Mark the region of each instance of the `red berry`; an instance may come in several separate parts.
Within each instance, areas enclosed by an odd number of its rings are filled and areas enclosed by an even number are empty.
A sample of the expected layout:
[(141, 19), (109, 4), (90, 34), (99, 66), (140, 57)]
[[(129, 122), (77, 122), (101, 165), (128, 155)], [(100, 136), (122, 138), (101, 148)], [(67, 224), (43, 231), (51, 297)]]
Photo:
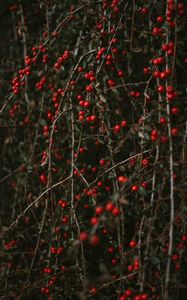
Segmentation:
[(160, 78), (161, 74), (159, 71), (154, 71), (153, 75), (155, 79), (156, 78)]
[(178, 107), (174, 107), (171, 109), (171, 113), (174, 115), (177, 115), (179, 112), (179, 108)]
[(136, 185), (133, 185), (131, 188), (132, 191), (137, 192), (139, 189), (140, 188)]
[(123, 127), (123, 128), (127, 126), (127, 121), (125, 120), (124, 119), (121, 123), (121, 127)]
[(168, 142), (168, 138), (167, 137), (163, 135), (163, 136), (160, 137), (160, 139), (161, 143), (166, 144)]
[(121, 77), (125, 76), (124, 75), (123, 71), (121, 70), (118, 71), (118, 76)]
[(184, 234), (182, 237), (182, 241), (187, 241), (187, 235)]
[(93, 235), (90, 239), (90, 244), (94, 246), (97, 246), (99, 244), (100, 240), (98, 236), (97, 235)]
[(165, 71), (167, 75), (170, 75), (172, 73), (172, 69), (171, 68), (167, 68), (169, 69), (165, 69), (167, 70)]
[(143, 159), (142, 161), (142, 165), (146, 167), (146, 165), (147, 167), (149, 163), (148, 159)]
[(163, 93), (165, 89), (166, 88), (162, 85), (158, 86), (158, 89), (157, 89), (159, 93)]
[(162, 51), (166, 51), (170, 49), (169, 48), (168, 44), (163, 44), (162, 47)]
[(121, 128), (121, 126), (119, 125), (115, 125), (114, 130), (115, 134), (116, 133), (120, 132)]
[(114, 247), (113, 248), (112, 246), (108, 248), (108, 252), (111, 254), (113, 254), (115, 250)]
[(168, 75), (167, 72), (163, 71), (165, 72), (161, 72), (160, 77), (161, 79), (165, 79), (167, 76)]
[(157, 22), (161, 23), (165, 20), (164, 19), (162, 16), (158, 16), (156, 20), (157, 20)]
[(92, 217), (90, 221), (90, 223), (94, 226), (99, 224), (99, 219), (95, 217)]
[(108, 80), (108, 85), (111, 87), (115, 87), (116, 85), (115, 81), (113, 80)]
[(88, 238), (88, 233), (84, 231), (81, 232), (79, 237), (81, 241), (86, 241)]
[(116, 265), (117, 263), (117, 261), (114, 257), (111, 261), (112, 265)]
[(174, 128), (171, 129), (171, 132), (172, 136), (178, 136), (179, 132), (179, 128), (174, 127)]
[(105, 210), (108, 211), (112, 211), (114, 207), (114, 204), (112, 202), (108, 202), (105, 207)]
[(149, 8), (147, 7), (142, 7), (141, 10), (142, 15), (143, 14), (147, 14), (149, 12)]
[(104, 208), (100, 206), (97, 206), (95, 210), (95, 213), (98, 215), (102, 215), (104, 211)]
[[(84, 101), (84, 107), (87, 108), (90, 106), (90, 102), (88, 101)], [(82, 102), (81, 100), (80, 102)]]
[(158, 137), (158, 131), (155, 129), (153, 129), (151, 133), (151, 140), (153, 141), (157, 141)]
[(132, 248), (135, 248), (137, 244), (138, 243), (134, 240), (131, 240), (130, 244), (129, 242), (129, 246)]
[(120, 214), (120, 209), (118, 207), (114, 207), (112, 211), (113, 216), (119, 216)]
[(147, 189), (148, 187), (148, 183), (146, 182), (144, 182), (141, 184), (144, 189)]
[(97, 292), (97, 288), (95, 287), (93, 287), (89, 290), (90, 294), (95, 295), (96, 295)]
[(41, 183), (46, 184), (47, 182), (47, 178), (45, 174), (41, 174), (40, 177), (40, 179)]
[(176, 270), (180, 270), (181, 267), (180, 264), (176, 264), (175, 267)]
[(125, 296), (130, 297), (131, 297), (133, 293), (132, 290), (128, 289), (127, 289), (125, 293)]
[(128, 267), (128, 271), (131, 272), (134, 270), (134, 266), (133, 265), (129, 265)]
[(93, 86), (90, 85), (86, 87), (86, 91), (89, 93), (91, 93), (93, 90)]
[(141, 300), (147, 300), (148, 299), (148, 295), (144, 293), (144, 294), (141, 295)]
[(160, 124), (162, 125), (166, 125), (167, 123), (167, 121), (165, 117), (161, 117), (160, 120)]
[(104, 159), (101, 159), (99, 162), (101, 166), (104, 166), (106, 162)]
[(65, 215), (62, 219), (62, 223), (65, 224), (69, 223), (68, 222), (68, 217), (66, 216)]
[(50, 251), (52, 254), (56, 254), (56, 248), (52, 247), (51, 247)]
[(150, 73), (150, 69), (147, 67), (146, 66), (143, 70), (144, 75), (145, 74), (149, 74)]

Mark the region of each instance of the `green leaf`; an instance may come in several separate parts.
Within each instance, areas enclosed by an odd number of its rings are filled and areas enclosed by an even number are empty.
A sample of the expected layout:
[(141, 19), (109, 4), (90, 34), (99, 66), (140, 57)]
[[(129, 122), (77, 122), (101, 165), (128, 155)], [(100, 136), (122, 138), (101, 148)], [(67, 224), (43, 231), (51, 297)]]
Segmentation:
[(161, 262), (159, 258), (155, 256), (152, 256), (151, 259), (151, 261), (153, 265), (157, 265), (161, 263), (159, 262)]
[(145, 190), (143, 187), (140, 187), (139, 189), (139, 193), (144, 196), (148, 195), (147, 194), (146, 188)]

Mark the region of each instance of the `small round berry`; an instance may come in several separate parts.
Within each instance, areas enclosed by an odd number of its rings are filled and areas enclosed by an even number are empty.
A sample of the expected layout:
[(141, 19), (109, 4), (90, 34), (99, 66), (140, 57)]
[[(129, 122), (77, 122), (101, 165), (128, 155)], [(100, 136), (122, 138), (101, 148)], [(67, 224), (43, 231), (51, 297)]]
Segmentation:
[(82, 241), (84, 241), (88, 240), (88, 233), (84, 231), (83, 231), (81, 232), (80, 233), (79, 239)]
[(112, 215), (115, 216), (119, 216), (120, 214), (120, 209), (118, 207), (114, 207), (112, 210)]
[(93, 246), (97, 246), (100, 242), (100, 241), (99, 237), (95, 234), (90, 238), (90, 244)]
[(119, 133), (121, 129), (121, 126), (119, 125), (115, 125), (114, 130), (115, 133)]
[(114, 207), (114, 204), (112, 202), (108, 202), (105, 207), (105, 210), (108, 211), (112, 211)]
[(130, 248), (135, 248), (137, 244), (138, 243), (134, 240), (131, 240), (129, 244)]
[(158, 16), (157, 19), (156, 19), (158, 23), (163, 23), (164, 19), (162, 16)]
[(171, 113), (174, 115), (177, 115), (179, 112), (179, 108), (178, 107), (174, 107), (171, 109)]
[(149, 160), (148, 159), (144, 159), (142, 160), (142, 164), (144, 167), (148, 166), (149, 162)]
[(137, 192), (139, 189), (140, 188), (136, 185), (133, 185), (131, 188), (131, 189), (133, 192)]
[(167, 121), (165, 117), (161, 117), (160, 120), (160, 124), (162, 125), (166, 125), (167, 123)]
[(89, 93), (91, 93), (93, 90), (93, 86), (90, 85), (86, 87), (86, 91)]
[(173, 127), (171, 130), (172, 137), (173, 136), (178, 136), (179, 132), (179, 128)]
[(115, 87), (116, 85), (115, 81), (113, 80), (108, 80), (108, 85), (111, 87)]
[(93, 225), (94, 226), (99, 224), (99, 219), (95, 217), (92, 217), (90, 221), (91, 225)]
[(92, 287), (92, 289), (91, 287), (89, 291), (91, 295), (96, 295), (97, 293), (97, 288), (96, 287)]

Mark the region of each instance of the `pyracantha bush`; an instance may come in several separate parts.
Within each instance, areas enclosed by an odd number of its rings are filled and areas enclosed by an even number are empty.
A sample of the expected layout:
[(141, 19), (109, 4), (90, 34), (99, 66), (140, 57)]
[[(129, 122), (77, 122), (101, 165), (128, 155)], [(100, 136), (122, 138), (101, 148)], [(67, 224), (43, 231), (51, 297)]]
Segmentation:
[(187, 53), (185, 48), (187, 24), (185, 0), (154, 0), (52, 1), (15, 1), (5, 1), (2, 7), (0, 48), (1, 60), (0, 79), (1, 83), (0, 138), (1, 168), (0, 172), (1, 208), (0, 293), (2, 299), (46, 299), (50, 300), (99, 299), (121, 300), (172, 299), (185, 299), (186, 277), (187, 231), (186, 221), (187, 213), (186, 194), (187, 165), (186, 76)]

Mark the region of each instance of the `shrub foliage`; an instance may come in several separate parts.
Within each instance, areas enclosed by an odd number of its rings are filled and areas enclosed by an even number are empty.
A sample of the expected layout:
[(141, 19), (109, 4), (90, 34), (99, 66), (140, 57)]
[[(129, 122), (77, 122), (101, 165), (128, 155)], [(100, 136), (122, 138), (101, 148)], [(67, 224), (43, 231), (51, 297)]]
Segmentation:
[(151, 299), (185, 299), (186, 282), (186, 245), (187, 145), (186, 97), (187, 55), (185, 48), (187, 23), (186, 14), (186, 2), (182, 0), (146, 0), (58, 1), (42, 0), (36, 1), (7, 1), (2, 4), (0, 45), (1, 62), (0, 79), (1, 83), (0, 138), (1, 168), (0, 172), (1, 208), (0, 299), (65, 299), (69, 300), (80, 299), (142, 300)]

